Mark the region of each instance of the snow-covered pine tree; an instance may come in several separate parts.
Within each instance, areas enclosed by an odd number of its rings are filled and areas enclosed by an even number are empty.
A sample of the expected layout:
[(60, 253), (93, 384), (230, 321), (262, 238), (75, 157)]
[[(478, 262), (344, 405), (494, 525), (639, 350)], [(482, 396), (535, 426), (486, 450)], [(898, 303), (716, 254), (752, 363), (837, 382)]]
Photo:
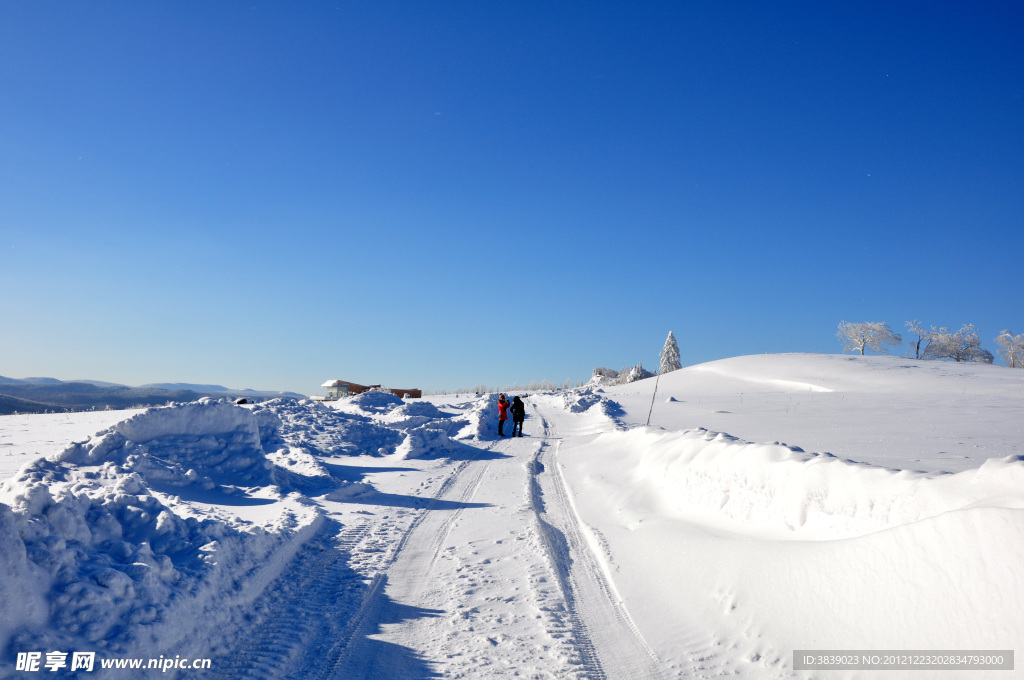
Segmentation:
[(678, 346), (673, 332), (670, 330), (664, 346), (660, 356), (660, 364), (658, 373), (662, 374), (677, 370), (681, 368), (681, 364)]

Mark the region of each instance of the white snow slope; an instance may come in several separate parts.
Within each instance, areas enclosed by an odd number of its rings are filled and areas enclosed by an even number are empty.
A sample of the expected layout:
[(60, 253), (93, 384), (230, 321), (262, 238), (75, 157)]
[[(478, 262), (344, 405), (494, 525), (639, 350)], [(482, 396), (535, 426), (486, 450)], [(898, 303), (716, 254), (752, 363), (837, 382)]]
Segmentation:
[[(794, 650), (1024, 650), (1024, 372), (1001, 367), (844, 356), (764, 355), (713, 362), (625, 386), (528, 395), (525, 438), (497, 437), (496, 394), (408, 401), (372, 392), (328, 405), (282, 399), (248, 408), (211, 400), (137, 412), (49, 416), (0, 416), (5, 457), (24, 463), (0, 487), (0, 676), (226, 678), (1001, 678), (1024, 677), (1019, 670), (794, 670)], [(95, 652), (93, 672), (70, 670), (73, 652)], [(138, 659), (142, 669), (103, 668)], [(75, 442), (85, 428), (101, 428), (97, 435)], [(40, 670), (19, 670), (34, 654)], [(195, 659), (210, 661), (206, 669), (185, 668)]]

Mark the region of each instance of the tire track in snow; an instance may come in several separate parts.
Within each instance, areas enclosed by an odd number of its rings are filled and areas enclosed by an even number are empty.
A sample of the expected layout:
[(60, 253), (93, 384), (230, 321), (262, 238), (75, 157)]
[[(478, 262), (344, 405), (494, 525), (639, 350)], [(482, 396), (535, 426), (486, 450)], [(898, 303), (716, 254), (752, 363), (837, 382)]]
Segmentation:
[(434, 516), (441, 516), (427, 540), (430, 567), (435, 562), (441, 546), (463, 508), (442, 512), (430, 512), (443, 502), (464, 503), (471, 499), (482, 481), (490, 461), (462, 461), (457, 465), (408, 527), (369, 580), (353, 568), (352, 554), (374, 547), (387, 527), (368, 518), (343, 528), (337, 521), (327, 521), (319, 536), (309, 541), (282, 574), (253, 605), (254, 615), (242, 631), (237, 631), (238, 642), (230, 645), (230, 652), (218, 658), (208, 677), (217, 680), (244, 678), (317, 678), (323, 680), (340, 677), (350, 680), (363, 676), (343, 671), (366, 637), (374, 632), (382, 609), (389, 603), (384, 593), (389, 571), (403, 556), (411, 537)]
[(363, 599), (362, 592), (366, 587), (362, 578), (349, 567), (347, 557), (369, 533), (372, 524), (367, 520), (342, 529), (336, 521), (327, 521), (319, 536), (310, 541), (276, 580), (253, 605), (254, 616), (244, 630), (238, 632), (238, 639), (228, 654), (216, 659), (208, 677), (216, 679), (304, 677), (319, 662), (324, 640), (329, 640), (339, 632), (349, 610)]
[[(575, 601), (575, 593), (570, 574), (572, 559), (570, 546), (563, 532), (547, 521), (548, 516), (543, 499), (539, 477), (546, 470), (540, 459), (547, 444), (542, 444), (531, 462), (530, 495), (531, 505), (536, 517), (541, 545), (546, 553), (551, 568), (554, 573), (568, 616), (568, 629), (572, 643), (580, 657), (580, 670), (589, 678), (607, 678), (592, 642), (586, 625), (579, 615), (579, 610)], [(562, 631), (553, 631), (559, 635)]]
[[(367, 673), (376, 673), (387, 661), (374, 658), (387, 649), (368, 643), (368, 636), (374, 633), (381, 622), (381, 614), (391, 601), (383, 592), (390, 572), (400, 564), (402, 571), (408, 573), (429, 574), (452, 527), (465, 508), (460, 507), (444, 512), (433, 512), (441, 501), (463, 505), (471, 502), (490, 465), (489, 461), (464, 461), (459, 464), (412, 523), (400, 539), (386, 562), (371, 583), (361, 604), (350, 620), (344, 632), (328, 652), (324, 670), (314, 677), (326, 680), (337, 678), (347, 680), (370, 677)], [(409, 554), (405, 549), (412, 536), (427, 531), (427, 538), (417, 538), (416, 545), (424, 545), (425, 549)]]
[(551, 445), (554, 434), (547, 420), (538, 414), (543, 426), (545, 441), (538, 450), (531, 464), (531, 501), (541, 529), (542, 542), (547, 552), (565, 599), (573, 636), (579, 649), (584, 674), (588, 677), (599, 678), (649, 680), (666, 676), (663, 668), (624, 607), (600, 562), (591, 549), (583, 526), (571, 502), (566, 483), (559, 469), (557, 459), (558, 441)]

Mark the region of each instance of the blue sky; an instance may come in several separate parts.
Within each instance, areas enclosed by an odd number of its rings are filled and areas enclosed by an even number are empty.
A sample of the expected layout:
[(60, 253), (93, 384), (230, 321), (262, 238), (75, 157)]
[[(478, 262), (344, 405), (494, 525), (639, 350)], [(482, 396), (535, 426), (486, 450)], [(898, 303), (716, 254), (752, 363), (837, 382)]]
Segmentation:
[(761, 352), (838, 352), (839, 321), (888, 321), (899, 333), (908, 319), (953, 327), (975, 323), (987, 349), (1002, 328), (1024, 333), (1020, 288), (1024, 219), (1024, 7), (1018, 3), (562, 3), (0, 2), (0, 319), (0, 375), (99, 379), (132, 384), (175, 380), (316, 393), (328, 377), (429, 389), (588, 377), (594, 366), (654, 365), (668, 330), (676, 332), (684, 364)]

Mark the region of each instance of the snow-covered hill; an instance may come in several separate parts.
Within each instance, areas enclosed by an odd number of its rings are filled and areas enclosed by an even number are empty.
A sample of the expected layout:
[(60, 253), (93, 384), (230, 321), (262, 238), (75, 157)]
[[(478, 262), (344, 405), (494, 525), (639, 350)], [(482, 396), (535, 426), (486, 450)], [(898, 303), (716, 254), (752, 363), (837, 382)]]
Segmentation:
[[(867, 671), (793, 671), (794, 649), (1012, 650), (1024, 644), (1024, 586), (1017, 572), (1024, 556), (1024, 370), (877, 357), (766, 355), (722, 360), (619, 387), (528, 395), (524, 438), (498, 438), (494, 395), (409, 401), (374, 392), (329, 405), (284, 399), (245, 408), (214, 399), (142, 411), (0, 417), (0, 462), (11, 461), (0, 497), (0, 677), (18, 677), (17, 661), (46, 663), (46, 652), (95, 652), (97, 677), (124, 677), (125, 670), (99, 668), (115, 659), (176, 659), (177, 669), (133, 671), (133, 677), (422, 677), (689, 678), (874, 677)], [(928, 677), (989, 677), (959, 670), (928, 672)], [(210, 659), (202, 674), (183, 667), (181, 659)], [(885, 671), (886, 678), (922, 677), (918, 671)]]
[(650, 411), (652, 426), (674, 430), (701, 427), (756, 442), (780, 441), (811, 451), (898, 469), (933, 471), (957, 471), (975, 467), (988, 458), (1024, 455), (1024, 371), (983, 364), (912, 360), (881, 356), (780, 354), (744, 356), (693, 366), (662, 376), (652, 410), (653, 379), (607, 390), (628, 412), (628, 424), (644, 424)]

